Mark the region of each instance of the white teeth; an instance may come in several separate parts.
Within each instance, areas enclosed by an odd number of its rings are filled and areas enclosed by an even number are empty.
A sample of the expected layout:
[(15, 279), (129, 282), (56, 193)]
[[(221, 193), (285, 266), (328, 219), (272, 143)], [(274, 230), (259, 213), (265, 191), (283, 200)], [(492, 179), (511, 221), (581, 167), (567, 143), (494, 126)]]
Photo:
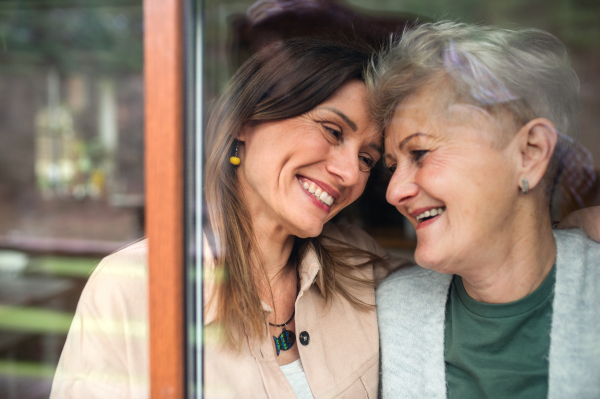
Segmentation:
[(445, 211), (445, 209), (443, 208), (435, 208), (424, 212), (416, 217), (416, 220), (419, 221), (424, 218), (432, 216), (436, 216), (439, 215)]
[(305, 181), (304, 182), (300, 181), (303, 187), (320, 201), (326, 205), (331, 206), (335, 200), (333, 197), (323, 190), (313, 182), (309, 182)]

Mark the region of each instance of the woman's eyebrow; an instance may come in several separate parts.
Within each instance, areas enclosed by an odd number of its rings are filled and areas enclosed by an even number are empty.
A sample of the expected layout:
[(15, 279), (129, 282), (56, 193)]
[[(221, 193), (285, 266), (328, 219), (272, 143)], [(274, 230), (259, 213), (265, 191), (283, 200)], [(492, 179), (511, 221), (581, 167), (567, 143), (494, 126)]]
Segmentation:
[(424, 133), (416, 132), (418, 133), (414, 133), (404, 139), (399, 145), (399, 150), (403, 150), (403, 149), (409, 141), (413, 138), (420, 136), (430, 136)]
[(349, 117), (339, 110), (333, 107), (324, 106), (322, 107), (317, 107), (320, 108), (325, 109), (333, 112), (340, 116), (350, 127), (353, 131), (357, 131), (357, 127), (356, 123), (352, 121)]
[(379, 145), (375, 143), (370, 143), (369, 146), (370, 147), (374, 149), (380, 153), (380, 156), (383, 155), (383, 150), (382, 146)]

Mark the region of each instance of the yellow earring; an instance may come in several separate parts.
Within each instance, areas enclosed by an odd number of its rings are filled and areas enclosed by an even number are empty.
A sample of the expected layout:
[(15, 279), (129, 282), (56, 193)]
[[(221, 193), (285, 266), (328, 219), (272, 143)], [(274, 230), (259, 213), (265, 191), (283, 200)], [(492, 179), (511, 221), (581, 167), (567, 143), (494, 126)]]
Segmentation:
[(229, 160), (232, 165), (236, 166), (240, 164), (241, 163), (241, 159), (238, 156), (238, 145), (239, 141), (236, 141), (236, 147), (234, 156), (230, 157), (230, 159)]

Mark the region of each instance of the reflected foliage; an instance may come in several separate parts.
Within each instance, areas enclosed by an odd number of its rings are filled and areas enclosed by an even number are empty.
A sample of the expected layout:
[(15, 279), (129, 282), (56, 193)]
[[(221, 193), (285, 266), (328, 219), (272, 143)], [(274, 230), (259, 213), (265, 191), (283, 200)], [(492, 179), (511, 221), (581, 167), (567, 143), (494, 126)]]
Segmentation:
[(0, 3), (0, 70), (26, 71), (30, 68), (41, 65), (54, 65), (61, 73), (82, 72), (90, 70), (107, 74), (122, 72), (141, 72), (143, 65), (143, 34), (142, 11), (138, 1), (105, 2), (91, 1), (40, 1), (8, 2)]

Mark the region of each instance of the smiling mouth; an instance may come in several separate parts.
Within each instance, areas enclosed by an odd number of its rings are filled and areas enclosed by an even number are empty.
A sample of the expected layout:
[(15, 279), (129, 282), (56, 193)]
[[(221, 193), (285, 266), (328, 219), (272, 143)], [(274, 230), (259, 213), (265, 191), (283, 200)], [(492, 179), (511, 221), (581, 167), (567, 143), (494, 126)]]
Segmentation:
[(305, 190), (319, 201), (327, 206), (331, 206), (334, 202), (334, 198), (323, 189), (315, 183), (305, 178), (298, 178), (298, 180), (302, 186)]
[(416, 219), (418, 223), (421, 223), (431, 219), (440, 215), (445, 211), (445, 208), (439, 207), (441, 208), (434, 208), (426, 211), (416, 216), (415, 220)]

